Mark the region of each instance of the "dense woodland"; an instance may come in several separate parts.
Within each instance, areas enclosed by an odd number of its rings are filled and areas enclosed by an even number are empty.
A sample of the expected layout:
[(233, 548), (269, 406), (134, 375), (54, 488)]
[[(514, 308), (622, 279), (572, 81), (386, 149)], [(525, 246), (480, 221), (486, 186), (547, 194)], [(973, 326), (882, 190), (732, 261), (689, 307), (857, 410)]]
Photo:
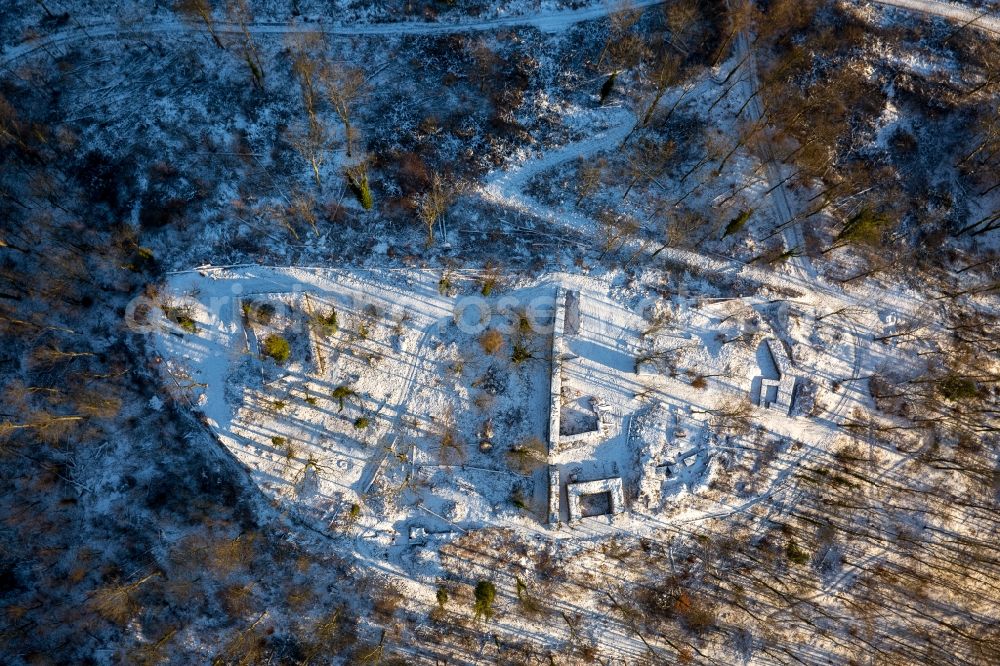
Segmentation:
[[(88, 18), (71, 3), (24, 2), (0, 14), (7, 46), (35, 39), (38, 49), (0, 68), (0, 650), (4, 663), (611, 663), (615, 657), (634, 663), (997, 663), (1000, 659), (998, 527), (1000, 519), (1000, 376), (997, 303), (1000, 227), (1000, 55), (995, 36), (945, 21), (846, 2), (784, 0), (680, 1), (613, 12), (553, 36), (528, 26), (441, 34), (329, 35), (318, 29), (271, 35), (252, 31), (257, 11), (273, 20), (280, 10), (251, 1), (182, 0), (157, 14), (184, 27), (182, 32), (131, 32), (46, 44), (47, 37)], [(803, 256), (831, 283), (847, 286), (905, 284), (927, 295), (925, 317), (871, 336), (886, 358), (881, 372), (866, 378), (872, 407), (850, 415), (838, 446), (794, 472), (791, 511), (760, 502), (754, 510), (685, 527), (664, 525), (661, 539), (604, 543), (560, 551), (487, 529), (446, 546), (437, 603), (424, 607), (265, 500), (188, 404), (183, 385), (166, 383), (143, 335), (123, 326), (127, 305), (139, 294), (155, 295), (166, 272), (209, 262), (412, 266), (538, 273), (550, 269), (667, 270), (665, 248), (703, 251), (776, 271)], [(619, 146), (527, 184), (538, 199), (567, 201), (598, 226), (593, 234), (555, 227), (525, 211), (495, 206), (478, 194), (483, 178), (513, 155), (580, 139), (581, 131), (558, 117), (568, 105), (626, 108), (634, 123)], [(779, 165), (794, 215), (776, 222), (764, 214), (773, 184), (760, 187), (769, 160)], [(461, 16), (463, 2), (406, 2), (409, 21)], [(757, 433), (729, 466), (750, 469), (771, 453), (767, 433)], [(519, 635), (492, 632), (495, 605), (536, 628)], [(605, 623), (646, 649), (624, 656), (601, 638)], [(755, 120), (740, 93), (748, 77), (757, 77), (762, 115)], [(588, 557), (623, 572), (618, 580), (593, 575), (582, 564)], [(835, 647), (822, 655), (804, 647), (800, 636), (819, 634)], [(874, 550), (873, 566), (845, 575), (842, 564)], [(719, 427), (740, 427), (735, 413)]]

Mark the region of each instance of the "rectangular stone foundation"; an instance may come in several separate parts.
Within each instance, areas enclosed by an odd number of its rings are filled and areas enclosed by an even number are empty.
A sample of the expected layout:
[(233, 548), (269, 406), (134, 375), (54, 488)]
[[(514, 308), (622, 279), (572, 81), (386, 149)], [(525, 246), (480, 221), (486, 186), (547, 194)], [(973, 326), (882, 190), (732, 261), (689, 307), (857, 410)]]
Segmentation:
[(625, 505), (622, 479), (619, 477), (567, 484), (567, 489), (569, 516), (571, 522), (583, 519), (581, 503), (581, 496), (608, 493), (610, 498), (610, 514), (614, 515), (624, 511)]

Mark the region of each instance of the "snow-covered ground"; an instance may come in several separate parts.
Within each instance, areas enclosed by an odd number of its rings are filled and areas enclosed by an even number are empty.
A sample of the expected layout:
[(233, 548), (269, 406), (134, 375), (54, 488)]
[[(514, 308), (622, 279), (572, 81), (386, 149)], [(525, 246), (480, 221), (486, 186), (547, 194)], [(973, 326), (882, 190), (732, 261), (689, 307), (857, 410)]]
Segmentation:
[(970, 8), (967, 4), (934, 0), (875, 0), (877, 4), (886, 5), (952, 20), (961, 25), (975, 29), (982, 30), (1000, 35), (1000, 17), (996, 15), (999, 7), (992, 3), (987, 5), (985, 9)]
[[(485, 298), (476, 273), (428, 271), (239, 267), (186, 272), (172, 276), (162, 297), (172, 313), (183, 311), (193, 322), (193, 333), (163, 319), (154, 328), (165, 374), (250, 472), (262, 490), (321, 530), (352, 539), (361, 554), (411, 570), (432, 533), (431, 548), (471, 529), (503, 526), (552, 539), (589, 539), (599, 535), (649, 533), (663, 520), (692, 520), (735, 512), (776, 491), (794, 468), (831, 443), (846, 412), (864, 400), (850, 384), (863, 370), (864, 356), (850, 323), (813, 319), (829, 299), (820, 293), (775, 300), (765, 296), (706, 298), (712, 286), (699, 280), (658, 293), (656, 281), (623, 284), (620, 276), (592, 277), (562, 274), (512, 281)], [(579, 294), (579, 325), (563, 336), (562, 386), (563, 422), (570, 429), (598, 404), (600, 434), (540, 456), (517, 457), (517, 449), (546, 441), (555, 286)], [(624, 515), (587, 518), (581, 523), (546, 526), (547, 463), (560, 469), (563, 481), (623, 478), (629, 510)], [(733, 450), (761, 440), (777, 442), (774, 459), (748, 475), (725, 469)], [(761, 378), (778, 380), (770, 348), (788, 351), (792, 393), (782, 400), (761, 390)], [(262, 340), (273, 333), (292, 341), (292, 357), (280, 364), (262, 358)], [(314, 318), (336, 311), (337, 331), (322, 331)], [(490, 352), (480, 338), (491, 330), (501, 332), (498, 348)], [(265, 303), (277, 312), (264, 323), (254, 321)], [(710, 489), (724, 475), (726, 491)]]
[[(188, 408), (244, 469), (276, 513), (264, 514), (294, 542), (343, 558), (357, 581), (390, 581), (405, 593), (407, 618), (471, 622), (471, 589), (480, 580), (502, 581), (504, 612), (493, 635), (499, 663), (511, 663), (496, 636), (527, 636), (556, 651), (584, 638), (609, 657), (637, 663), (688, 659), (667, 634), (643, 636), (611, 591), (643, 593), (656, 576), (672, 585), (664, 617), (675, 623), (686, 595), (728, 594), (690, 571), (714, 575), (708, 550), (743, 540), (749, 563), (774, 550), (764, 571), (787, 589), (815, 578), (817, 608), (847, 617), (825, 636), (793, 628), (803, 654), (834, 660), (854, 618), (839, 601), (857, 579), (909, 555), (887, 540), (876, 546), (857, 534), (877, 523), (893, 540), (910, 528), (930, 542), (967, 544), (980, 528), (949, 509), (893, 511), (889, 492), (933, 489), (986, 497), (995, 461), (970, 463), (969, 493), (946, 455), (980, 451), (988, 428), (967, 439), (927, 424), (963, 418), (965, 406), (938, 396), (945, 375), (982, 365), (984, 387), (996, 375), (988, 355), (976, 356), (997, 306), (988, 284), (965, 295), (947, 293), (979, 240), (944, 242), (948, 257), (908, 286), (904, 270), (864, 273), (871, 247), (840, 251), (828, 242), (845, 222), (845, 211), (800, 219), (818, 183), (800, 180), (767, 141), (733, 148), (734, 136), (765, 117), (755, 40), (747, 32), (734, 36), (734, 54), (708, 67), (709, 53), (660, 99), (655, 124), (638, 132), (653, 59), (622, 73), (615, 88), (599, 64), (603, 21), (619, 5), (515, 1), (486, 12), (390, 21), (362, 8), (346, 19), (315, 21), (309, 12), (289, 23), (267, 14), (247, 25), (268, 61), (268, 88), (257, 93), (230, 50), (199, 55), (205, 28), (162, 13), (121, 20), (81, 18), (7, 47), (0, 61), (27, 83), (32, 53), (67, 59), (78, 49), (92, 59), (66, 74), (61, 106), (80, 131), (58, 139), (111, 155), (135, 137), (160, 137), (147, 148), (179, 163), (144, 165), (129, 193), (128, 253), (175, 268), (204, 260), (277, 262), (173, 272), (131, 303), (132, 331), (151, 335), (128, 349), (149, 355), (173, 401), (149, 393), (135, 411)], [(377, 203), (369, 212), (345, 194), (340, 147), (313, 174), (290, 146), (285, 119), (304, 119), (286, 37), (316, 32), (331, 36), (327, 64), (353, 58), (370, 68), (372, 88), (357, 105), (356, 126), (370, 150)], [(956, 88), (979, 83), (950, 50), (858, 42), (875, 125), (849, 137), (886, 153), (917, 117), (901, 94), (882, 95), (881, 66), (927, 80), (943, 73)], [(852, 494), (856, 478), (830, 469), (860, 460), (865, 466), (868, 509), (845, 510), (837, 543), (811, 556), (793, 545), (825, 543), (802, 507), (832, 491)], [(692, 629), (691, 649), (735, 659), (728, 614), (760, 622), (758, 641), (805, 597), (765, 611), (733, 571), (733, 596), (707, 646)], [(462, 185), (437, 241), (425, 238), (416, 212), (434, 174), (467, 159)], [(876, 2), (940, 17), (990, 33), (997, 19), (954, 3)], [(392, 610), (365, 630), (405, 651), (424, 626), (402, 628)], [(131, 89), (101, 69), (123, 43), (141, 75)], [(531, 615), (521, 575), (565, 625)], [(103, 469), (95, 484), (125, 498), (131, 483), (116, 469)], [(239, 154), (244, 164), (222, 168), (217, 190), (192, 174), (206, 171), (212, 163)], [(146, 198), (150, 178), (193, 177), (160, 198)], [(467, 663), (483, 662), (487, 633), (464, 635)], [(188, 626), (181, 635), (205, 655), (214, 650), (204, 627)], [(661, 165), (644, 163), (643, 150), (668, 145), (679, 150)], [(577, 190), (581, 168), (600, 163), (592, 193)], [(582, 520), (571, 519), (570, 497), (579, 482), (585, 485)], [(244, 97), (194, 93), (220, 84), (220, 72)], [(219, 20), (212, 28), (236, 45), (243, 27)], [(745, 210), (752, 221), (740, 233), (722, 233), (724, 225)], [(131, 134), (131, 113), (155, 119), (148, 134)], [(166, 220), (150, 214), (183, 201), (199, 203)], [(325, 102), (320, 113), (338, 137), (342, 127)], [(142, 643), (163, 636), (147, 625), (133, 631)], [(461, 598), (461, 611), (436, 595), (446, 587)], [(624, 564), (629, 549), (649, 555), (633, 568)], [(990, 419), (988, 388), (973, 405)], [(890, 254), (900, 239), (884, 238), (877, 250)], [(174, 132), (180, 126), (196, 128), (199, 140)], [(917, 426), (912, 409), (931, 410)], [(45, 178), (27, 188), (47, 194)], [(904, 405), (881, 412), (877, 400)], [(299, 575), (321, 588), (322, 575)], [(106, 162), (111, 173), (133, 162)], [(131, 103), (139, 88), (150, 104)], [(889, 380), (898, 394), (875, 390)], [(910, 391), (927, 401), (913, 408)], [(168, 49), (175, 38), (188, 53)]]

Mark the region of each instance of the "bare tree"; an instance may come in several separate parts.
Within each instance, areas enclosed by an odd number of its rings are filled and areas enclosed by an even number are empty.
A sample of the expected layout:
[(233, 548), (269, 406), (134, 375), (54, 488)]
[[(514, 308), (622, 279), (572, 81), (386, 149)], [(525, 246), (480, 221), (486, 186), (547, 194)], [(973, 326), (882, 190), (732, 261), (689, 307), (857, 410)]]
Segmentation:
[(752, 424), (751, 418), (752, 408), (748, 399), (733, 399), (723, 403), (717, 408), (709, 411), (714, 427), (721, 431), (736, 434), (745, 434), (750, 431)]
[(1000, 54), (996, 49), (992, 49), (985, 56), (986, 60), (983, 64), (983, 81), (965, 93), (966, 97), (972, 96), (983, 91), (987, 91), (994, 86), (1000, 83)]
[(42, 127), (37, 126), (20, 119), (17, 109), (0, 93), (0, 147), (5, 147), (12, 144), (18, 148), (22, 157), (34, 162), (39, 161), (39, 156), (36, 149), (31, 146), (29, 142), (35, 143), (31, 138), (33, 134), (37, 139), (46, 137)]
[(430, 188), (418, 197), (417, 208), (418, 216), (425, 226), (427, 237), (426, 246), (430, 247), (434, 243), (435, 233), (434, 228), (437, 223), (447, 211), (457, 195), (458, 191), (457, 184), (446, 179), (439, 174), (435, 173), (432, 180)]
[[(975, 182), (978, 188), (983, 188), (976, 194), (984, 196), (1000, 187), (1000, 126), (1000, 118), (992, 106), (988, 106), (979, 112), (978, 116), (972, 124), (971, 131), (973, 139), (969, 150), (957, 160), (957, 164), (963, 174)], [(964, 233), (965, 228), (957, 233)]]
[(637, 95), (635, 100), (637, 121), (633, 128), (621, 143), (623, 147), (637, 130), (648, 126), (658, 105), (669, 88), (676, 83), (680, 69), (680, 58), (672, 54), (662, 54), (648, 74), (646, 83), (651, 87), (650, 92), (646, 95)]
[(316, 120), (317, 112), (317, 102), (316, 85), (318, 65), (315, 59), (302, 49), (296, 56), (293, 62), (293, 70), (299, 81), (303, 106), (311, 122)]
[(613, 251), (619, 250), (635, 237), (642, 227), (635, 218), (629, 215), (619, 214), (611, 209), (604, 209), (597, 214), (597, 220), (600, 226), (601, 238), (601, 259)]
[(79, 358), (96, 356), (93, 352), (75, 351), (69, 351), (61, 349), (56, 344), (49, 344), (39, 346), (33, 349), (30, 355), (30, 360), (33, 365), (41, 367), (51, 367), (59, 363), (68, 361)]
[(48, 7), (43, 0), (34, 0), (36, 5), (38, 5), (46, 13), (46, 17), (51, 19), (55, 17), (55, 16)]
[(716, 170), (717, 173), (721, 173), (730, 158), (741, 148), (745, 146), (752, 150), (757, 146), (761, 136), (761, 131), (764, 125), (763, 119), (753, 122), (737, 122), (736, 127), (737, 141), (722, 158)]
[(312, 170), (317, 188), (322, 189), (321, 168), (325, 161), (329, 142), (328, 132), (318, 117), (311, 117), (303, 124), (298, 124), (290, 128), (286, 135), (290, 143), (309, 164)]
[(655, 141), (648, 139), (637, 141), (627, 157), (627, 168), (630, 180), (621, 198), (625, 199), (640, 180), (656, 181), (669, 165), (676, 152), (676, 144), (672, 141)]
[(10, 143), (21, 143), (20, 131), (17, 114), (14, 108), (6, 98), (0, 95), (0, 145)]
[(718, 64), (720, 60), (724, 57), (737, 34), (747, 29), (754, 17), (755, 10), (751, 0), (732, 0), (726, 3), (726, 18), (728, 30), (726, 36), (719, 45), (712, 63), (713, 66)]
[(135, 594), (141, 586), (154, 577), (159, 576), (160, 572), (154, 572), (134, 582), (114, 584), (98, 589), (90, 600), (91, 607), (106, 619), (118, 624), (125, 624), (136, 614), (141, 610), (141, 605), (135, 598)]
[(643, 10), (634, 8), (629, 2), (623, 2), (620, 7), (609, 15), (609, 27), (608, 38), (597, 61), (597, 67), (602, 66), (606, 57), (610, 60), (612, 72), (636, 66), (646, 52), (646, 46), (644, 40), (632, 30), (638, 22), (642, 16)]
[(470, 80), (475, 82), (481, 92), (486, 92), (489, 87), (498, 83), (497, 73), (502, 65), (502, 60), (492, 48), (481, 38), (468, 48), (472, 61), (470, 68)]
[(584, 160), (580, 158), (577, 163), (576, 189), (578, 196), (575, 203), (579, 205), (583, 199), (597, 190), (601, 184), (603, 174), (607, 166), (607, 161), (604, 157), (596, 160)]
[(668, 88), (676, 83), (680, 72), (680, 58), (670, 55), (664, 55), (656, 63), (649, 77), (653, 90), (652, 98), (643, 114), (640, 122), (643, 127), (648, 125), (658, 105)]
[(253, 21), (253, 16), (245, 0), (230, 0), (227, 8), (230, 19), (239, 24), (243, 37), (240, 45), (242, 52), (243, 58), (251, 72), (255, 86), (260, 89), (264, 89), (264, 72), (256, 44), (249, 30), (249, 26)]
[(670, 43), (679, 51), (685, 54), (689, 52), (688, 42), (692, 37), (696, 26), (701, 18), (698, 0), (678, 0), (664, 6), (668, 26), (670, 30)]
[(0, 422), (0, 445), (11, 438), (14, 434), (20, 431), (33, 431), (39, 438), (48, 443), (55, 443), (61, 440), (71, 432), (86, 418), (82, 415), (76, 414), (64, 415), (41, 410), (29, 415), (27, 420), (22, 422), (4, 421)]
[(212, 14), (213, 10), (210, 0), (177, 0), (175, 6), (175, 10), (190, 20), (202, 22), (215, 44), (221, 49), (226, 49), (216, 31), (214, 18)]
[(266, 211), (267, 219), (279, 222), (291, 235), (294, 239), (299, 240), (300, 236), (297, 229), (299, 223), (305, 222), (312, 228), (314, 232), (318, 234), (317, 217), (315, 209), (315, 198), (307, 194), (293, 191), (284, 205), (269, 206)]
[(768, 3), (766, 12), (755, 22), (758, 38), (768, 43), (772, 43), (791, 33), (799, 32), (814, 21), (816, 13), (821, 4), (818, 0), (773, 0)]
[(345, 135), (346, 153), (348, 158), (352, 157), (352, 149), (354, 134), (354, 129), (352, 125), (352, 106), (354, 102), (364, 91), (366, 82), (363, 71), (357, 68), (347, 67), (338, 63), (323, 68), (321, 76), (328, 101), (344, 125)]
[(324, 35), (316, 30), (292, 34), (287, 48), (294, 54), (292, 65), (292, 70), (300, 85), (302, 99), (304, 108), (310, 117), (314, 117), (317, 113), (319, 100), (319, 89), (326, 60), (325, 52), (326, 44)]

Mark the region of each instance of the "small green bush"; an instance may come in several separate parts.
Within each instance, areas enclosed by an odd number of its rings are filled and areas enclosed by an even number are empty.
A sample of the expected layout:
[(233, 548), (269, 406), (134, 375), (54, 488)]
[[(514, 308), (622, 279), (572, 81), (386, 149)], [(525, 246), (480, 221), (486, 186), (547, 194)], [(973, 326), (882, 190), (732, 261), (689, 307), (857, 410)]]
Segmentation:
[(366, 417), (362, 416), (355, 419), (354, 424), (355, 429), (366, 429), (370, 424), (370, 420)]
[(124, 267), (129, 270), (138, 273), (150, 268), (155, 267), (157, 262), (151, 249), (143, 247), (138, 247), (131, 257), (131, 261)]
[(516, 364), (518, 364), (534, 357), (524, 344), (518, 342), (514, 342), (511, 360)]
[(438, 283), (438, 289), (439, 293), (443, 296), (447, 296), (451, 292), (453, 285), (449, 277), (446, 275), (441, 278)]
[(790, 540), (786, 548), (786, 555), (791, 562), (798, 565), (803, 565), (809, 562), (810, 557), (809, 553), (801, 548), (794, 540)]
[(724, 238), (741, 230), (750, 218), (753, 212), (753, 209), (746, 209), (748, 210), (743, 210), (727, 224), (722, 237)]
[(362, 164), (358, 166), (345, 171), (350, 189), (365, 210), (371, 210), (373, 207), (373, 199), (369, 183), (367, 171)]
[(314, 319), (314, 325), (319, 333), (327, 337), (334, 335), (339, 329), (339, 324), (336, 310), (332, 308), (326, 314), (317, 315)]
[(527, 335), (534, 332), (534, 328), (532, 325), (531, 320), (527, 313), (521, 312), (518, 316), (518, 332), (522, 335)]
[(176, 324), (183, 330), (188, 333), (194, 334), (198, 331), (196, 323), (192, 317), (190, 309), (178, 307), (167, 307), (163, 310), (167, 318)]
[(279, 364), (284, 364), (290, 358), (291, 352), (290, 344), (284, 337), (277, 335), (270, 335), (264, 341), (262, 348), (262, 355), (271, 358)]
[(873, 246), (877, 246), (881, 241), (883, 233), (892, 221), (889, 217), (883, 214), (877, 213), (869, 208), (864, 208), (849, 220), (842, 231), (836, 237), (836, 243), (852, 243)]
[(270, 303), (265, 303), (258, 305), (252, 302), (243, 302), (242, 306), (244, 314), (249, 321), (263, 326), (267, 326), (271, 323), (276, 312), (275, 306)]
[(540, 602), (530, 593), (526, 584), (519, 577), (515, 577), (516, 589), (517, 598), (525, 615), (530, 616), (536, 616), (543, 612), (543, 608)]
[(970, 400), (978, 397), (978, 389), (976, 384), (973, 380), (952, 374), (941, 380), (938, 384), (938, 390), (945, 399), (953, 402)]
[(436, 594), (436, 600), (439, 608), (443, 611), (445, 606), (450, 598), (447, 590), (443, 587), (438, 587)]
[(331, 396), (338, 401), (339, 407), (338, 411), (343, 411), (345, 399), (356, 396), (356, 392), (347, 385), (340, 385), (332, 391)]
[(271, 438), (272, 444), (280, 451), (281, 451), (286, 459), (290, 461), (297, 453), (296, 446), (286, 438), (281, 436), (275, 436)]
[(500, 272), (498, 267), (491, 262), (487, 266), (485, 271), (480, 277), (480, 291), (483, 296), (488, 297), (496, 290), (499, 284)]
[(482, 618), (489, 620), (493, 614), (493, 605), (496, 594), (496, 586), (490, 581), (481, 580), (477, 584), (474, 590), (475, 604), (474, 603), (475, 618), (477, 621)]

